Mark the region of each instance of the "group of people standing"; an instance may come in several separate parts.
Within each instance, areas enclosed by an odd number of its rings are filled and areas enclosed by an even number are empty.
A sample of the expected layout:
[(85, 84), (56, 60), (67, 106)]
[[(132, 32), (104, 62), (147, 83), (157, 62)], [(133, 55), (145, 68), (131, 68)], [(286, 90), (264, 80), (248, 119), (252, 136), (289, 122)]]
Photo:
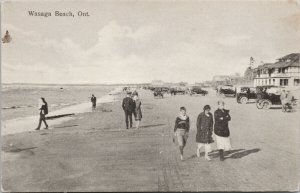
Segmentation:
[(123, 100), (122, 103), (122, 107), (124, 111), (125, 115), (126, 130), (127, 129), (132, 128), (132, 115), (134, 115), (136, 123), (136, 129), (139, 129), (141, 120), (142, 118), (141, 104), (141, 100), (139, 98), (137, 90), (132, 93), (128, 91), (126, 94), (126, 96)]
[[(228, 123), (231, 119), (231, 117), (228, 110), (224, 109), (225, 102), (221, 101), (218, 101), (218, 109), (214, 113), (214, 117), (211, 112), (211, 107), (208, 105), (204, 105), (203, 112), (199, 114), (197, 120), (196, 124), (197, 130), (196, 139), (197, 145), (197, 149), (196, 151), (197, 157), (200, 157), (200, 151), (203, 146), (205, 150), (205, 157), (204, 155), (205, 160), (209, 161), (211, 160), (208, 154), (211, 150), (211, 144), (214, 142), (213, 137), (213, 132), (214, 132), (217, 144), (217, 148), (219, 152), (221, 161), (225, 160), (224, 155), (224, 151), (231, 150), (231, 145), (229, 136), (231, 135), (229, 130)], [(183, 161), (183, 150), (187, 142), (189, 136), (190, 122), (188, 115), (186, 113), (186, 108), (181, 106), (179, 114), (175, 121), (174, 134), (177, 138), (177, 139), (179, 145), (180, 157)]]

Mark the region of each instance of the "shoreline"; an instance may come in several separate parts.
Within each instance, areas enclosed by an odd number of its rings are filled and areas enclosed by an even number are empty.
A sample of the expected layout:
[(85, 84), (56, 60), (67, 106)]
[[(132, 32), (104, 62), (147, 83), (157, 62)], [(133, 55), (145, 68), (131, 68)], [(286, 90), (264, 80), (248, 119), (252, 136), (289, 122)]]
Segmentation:
[[(49, 122), (49, 129), (53, 129), (51, 128), (56, 125), (61, 124), (66, 121), (68, 121), (74, 118), (73, 116), (77, 114), (84, 113), (92, 112), (91, 102), (83, 102), (81, 103), (65, 107), (51, 112), (46, 116), (47, 122)], [(7, 120), (1, 122), (1, 134), (2, 136), (19, 133), (25, 132), (32, 131), (35, 129), (39, 119), (39, 115), (35, 115), (33, 116), (23, 117), (12, 119)], [(117, 102), (118, 100), (117, 98), (120, 94), (120, 89), (119, 87), (114, 89), (110, 92), (97, 99), (97, 105), (107, 103)], [(48, 120), (47, 117), (51, 117)]]

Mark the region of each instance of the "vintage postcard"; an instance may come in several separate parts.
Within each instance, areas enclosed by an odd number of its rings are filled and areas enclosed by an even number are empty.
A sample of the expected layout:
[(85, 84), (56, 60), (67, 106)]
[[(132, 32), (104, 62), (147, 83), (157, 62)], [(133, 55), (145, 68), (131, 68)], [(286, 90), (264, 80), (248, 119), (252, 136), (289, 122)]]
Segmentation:
[(299, 191), (300, 173), (300, 25), (300, 0), (249, 0), (245, 1), (231, 0), (55, 0), (3, 0), (1, 6), (1, 191), (7, 192), (145, 192), (194, 191), (198, 192), (269, 191)]

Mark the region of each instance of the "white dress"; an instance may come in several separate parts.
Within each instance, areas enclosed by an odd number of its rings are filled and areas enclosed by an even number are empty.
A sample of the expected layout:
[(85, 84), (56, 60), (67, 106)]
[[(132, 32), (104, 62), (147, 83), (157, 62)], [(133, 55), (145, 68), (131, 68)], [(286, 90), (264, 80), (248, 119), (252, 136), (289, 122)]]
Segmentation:
[(216, 135), (214, 136), (216, 136), (217, 148), (218, 149), (222, 149), (226, 151), (231, 150), (231, 145), (230, 138), (228, 137), (223, 137)]

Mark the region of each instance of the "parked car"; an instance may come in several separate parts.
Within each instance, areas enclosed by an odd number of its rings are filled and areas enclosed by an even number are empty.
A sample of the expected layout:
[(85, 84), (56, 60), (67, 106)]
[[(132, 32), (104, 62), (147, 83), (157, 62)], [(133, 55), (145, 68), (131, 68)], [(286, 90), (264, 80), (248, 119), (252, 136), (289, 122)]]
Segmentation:
[(257, 98), (256, 89), (255, 87), (243, 86), (239, 86), (238, 88), (237, 86), (236, 93), (236, 98), (238, 103), (245, 104), (249, 102), (250, 101), (255, 101)]
[(219, 86), (217, 87), (217, 91), (220, 96), (227, 97), (231, 96), (234, 97), (236, 96), (236, 88), (234, 86), (230, 85), (227, 85), (223, 86)]
[(172, 95), (183, 94), (187, 94), (185, 93), (187, 92), (185, 88), (181, 87), (174, 87), (170, 89), (171, 96)]
[(163, 90), (160, 88), (156, 88), (153, 93), (154, 97), (161, 98), (163, 98)]
[(267, 109), (271, 108), (272, 105), (282, 105), (280, 97), (281, 92), (283, 87), (273, 86), (258, 86), (257, 89), (257, 98), (256, 105), (258, 109)]
[(195, 86), (191, 88), (190, 91), (190, 95), (193, 96), (191, 95), (202, 94), (200, 95), (204, 96), (208, 94), (208, 91), (204, 90), (200, 87), (197, 87)]

